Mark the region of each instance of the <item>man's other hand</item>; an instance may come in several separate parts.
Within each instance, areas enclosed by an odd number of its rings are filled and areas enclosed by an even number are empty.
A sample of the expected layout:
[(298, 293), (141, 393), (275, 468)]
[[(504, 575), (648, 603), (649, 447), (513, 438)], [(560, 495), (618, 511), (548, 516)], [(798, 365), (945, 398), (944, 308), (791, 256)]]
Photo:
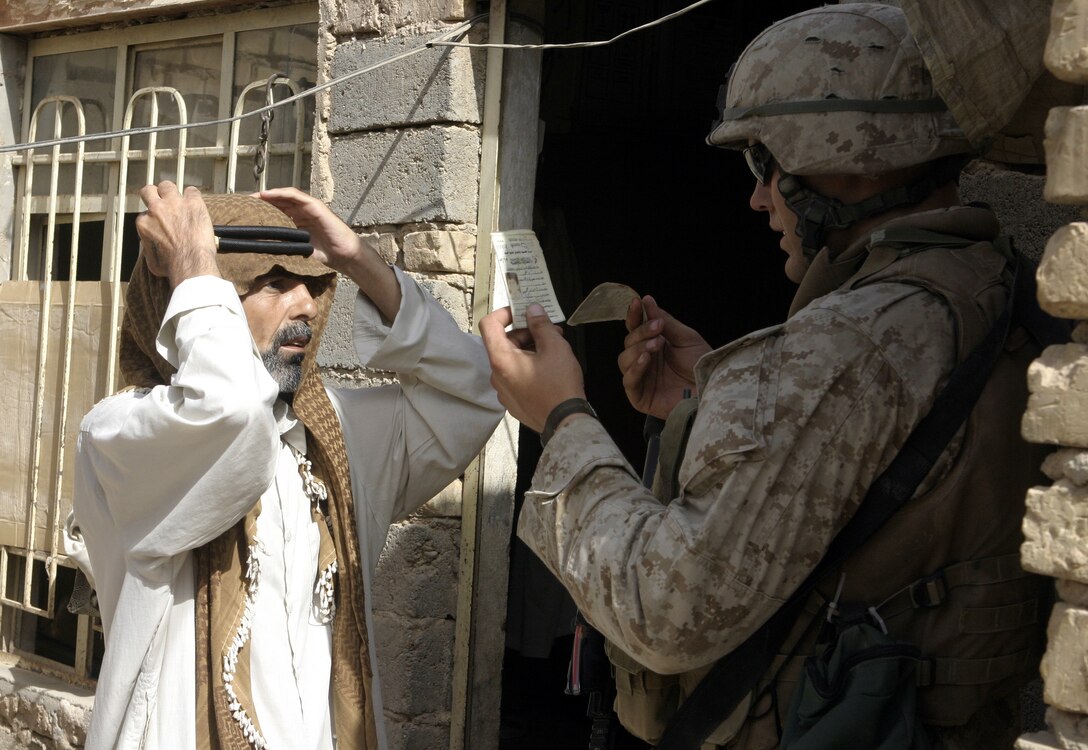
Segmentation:
[(136, 217), (135, 227), (141, 240), (141, 251), (151, 274), (167, 278), (172, 289), (188, 278), (203, 275), (219, 276), (215, 255), (215, 240), (212, 222), (199, 190), (191, 186), (181, 194), (174, 182), (164, 181), (156, 185), (145, 185), (139, 192), (147, 210)]
[(548, 415), (558, 405), (569, 398), (585, 398), (582, 370), (560, 328), (552, 324), (541, 306), (534, 304), (527, 310), (528, 340), (523, 330), (508, 336), (504, 328), (512, 323), (510, 307), (504, 307), (489, 314), (480, 321), (479, 328), (490, 359), (492, 370), (491, 383), (499, 395), (500, 401), (515, 418), (538, 433), (542, 431)]
[(629, 307), (625, 323), (629, 332), (624, 341), (624, 348), (616, 361), (622, 374), (623, 385), (630, 403), (640, 412), (664, 419), (684, 396), (685, 389), (694, 395), (695, 385), (693, 369), (698, 359), (711, 350), (709, 345), (696, 331), (681, 323), (659, 307), (653, 297), (647, 295), (640, 300), (633, 300)]
[(322, 201), (294, 187), (264, 189), (255, 195), (285, 213), (300, 229), (308, 230), (314, 249), (313, 258), (335, 270), (350, 276), (349, 265), (358, 256), (361, 238)]
[(401, 289), (393, 270), (380, 256), (370, 239), (358, 235), (322, 201), (294, 187), (261, 190), (256, 196), (274, 206), (285, 214), (300, 228), (308, 231), (314, 250), (313, 258), (350, 278), (377, 307), (387, 321), (395, 321), (401, 302)]

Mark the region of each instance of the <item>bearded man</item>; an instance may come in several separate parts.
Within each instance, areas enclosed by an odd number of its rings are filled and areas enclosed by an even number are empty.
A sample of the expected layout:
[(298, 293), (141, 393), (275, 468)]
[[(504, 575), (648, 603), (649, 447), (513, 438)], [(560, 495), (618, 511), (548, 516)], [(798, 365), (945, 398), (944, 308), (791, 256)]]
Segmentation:
[[(461, 331), (445, 310), (316, 199), (292, 188), (263, 191), (258, 196), (208, 196), (164, 182), (140, 190), (148, 210), (136, 220), (142, 250), (127, 291), (120, 364), (129, 387), (99, 403), (83, 420), (78, 440), (74, 508), (65, 549), (84, 566), (96, 588), (107, 641), (87, 748), (381, 748), (386, 747), (369, 603), (372, 576), (390, 524), (418, 508), (461, 472), (491, 434), (503, 412), (488, 384), (488, 362), (479, 339)], [(324, 387), (315, 365), (316, 350), (332, 303), (337, 270), (357, 284), (353, 339), (361, 362), (398, 375), (393, 385), (351, 390)]]

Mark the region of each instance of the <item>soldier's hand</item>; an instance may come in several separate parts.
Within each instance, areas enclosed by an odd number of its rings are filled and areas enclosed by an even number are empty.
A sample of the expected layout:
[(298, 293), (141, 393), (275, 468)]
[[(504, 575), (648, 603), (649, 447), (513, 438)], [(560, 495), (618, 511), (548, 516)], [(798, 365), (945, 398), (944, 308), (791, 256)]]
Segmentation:
[(215, 255), (215, 240), (211, 220), (199, 190), (191, 186), (186, 188), (184, 194), (179, 193), (177, 186), (168, 180), (155, 185), (147, 185), (139, 191), (147, 210), (136, 217), (136, 228), (141, 240), (141, 251), (149, 271), (154, 275), (166, 277), (173, 288), (189, 277), (203, 275), (219, 276)]
[(684, 396), (685, 389), (694, 395), (695, 385), (693, 369), (698, 359), (711, 350), (709, 344), (693, 329), (681, 323), (659, 307), (650, 295), (638, 300), (632, 300), (625, 322), (629, 332), (624, 341), (624, 349), (618, 357), (617, 363), (623, 377), (623, 385), (630, 403), (640, 412), (663, 419)]
[(504, 328), (512, 322), (510, 308), (504, 307), (489, 314), (480, 321), (479, 328), (490, 359), (492, 370), (491, 382), (498, 394), (500, 401), (516, 419), (537, 432), (542, 431), (547, 417), (553, 408), (568, 398), (585, 398), (582, 370), (560, 328), (552, 324), (540, 305), (530, 305), (526, 318), (531, 342), (525, 340), (523, 330), (508, 336)]

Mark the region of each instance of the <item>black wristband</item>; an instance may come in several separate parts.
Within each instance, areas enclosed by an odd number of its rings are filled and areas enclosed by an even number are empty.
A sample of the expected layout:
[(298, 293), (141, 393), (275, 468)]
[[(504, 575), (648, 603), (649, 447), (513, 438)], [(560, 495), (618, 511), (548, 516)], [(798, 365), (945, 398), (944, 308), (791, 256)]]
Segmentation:
[(561, 422), (569, 415), (581, 413), (597, 418), (596, 413), (588, 401), (582, 398), (571, 398), (560, 403), (550, 412), (546, 420), (541, 436), (542, 446), (546, 446)]

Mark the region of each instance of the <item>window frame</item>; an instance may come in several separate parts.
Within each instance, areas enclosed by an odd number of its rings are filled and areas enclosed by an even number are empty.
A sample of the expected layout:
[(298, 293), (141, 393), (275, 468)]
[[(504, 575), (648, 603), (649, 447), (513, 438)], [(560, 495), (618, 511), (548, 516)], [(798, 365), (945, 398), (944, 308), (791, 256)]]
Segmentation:
[[(70, 504), (58, 477), (52, 497), (38, 501), (36, 465), (31, 490), (25, 497), (26, 534), (20, 545), (0, 544), (0, 651), (38, 672), (61, 673), (78, 684), (93, 684), (92, 671), (96, 655), (101, 653), (101, 626), (97, 619), (80, 613), (74, 645), (74, 665), (44, 657), (28, 648), (40, 618), (54, 619), (56, 610), (58, 567), (73, 568), (75, 564), (59, 550), (59, 535)], [(316, 2), (125, 27), (27, 39), (20, 133), (26, 143), (31, 127), (35, 60), (40, 57), (115, 48), (113, 108), (106, 130), (120, 131), (135, 80), (135, 60), (138, 51), (166, 48), (206, 37), (221, 39), (218, 120), (235, 115), (234, 88), (235, 41), (238, 33), (320, 23)], [(45, 291), (54, 285), (41, 282), (52, 277), (52, 270), (36, 272), (46, 256), (45, 241), (34, 238), (46, 224), (105, 221), (100, 280), (86, 283), (109, 285), (114, 306), (110, 329), (120, 328), (117, 302), (124, 291), (119, 276), (120, 249), (110, 250), (126, 215), (141, 210), (139, 196), (122, 183), (126, 161), (132, 160), (138, 170), (146, 166), (146, 159), (133, 159), (124, 149), (125, 138), (87, 142), (85, 163), (108, 163), (105, 192), (77, 198), (75, 192), (25, 196), (28, 169), (36, 185), (48, 180), (54, 159), (53, 148), (36, 148), (32, 167), (24, 150), (11, 159), (15, 189), (14, 213), (15, 228), (8, 276), (12, 284), (40, 284)], [(232, 155), (254, 154), (255, 146), (238, 146), (235, 129), (229, 124), (216, 125), (214, 147), (195, 149), (201, 157), (213, 158), (213, 187), (220, 192), (227, 190)], [(294, 154), (300, 164), (310, 149), (311, 134), (296, 127), (296, 144), (271, 147), (268, 154)], [(102, 333), (96, 356), (102, 358), (116, 349), (115, 337)], [(40, 402), (45, 392), (59, 398), (44, 381), (42, 363), (34, 396)], [(22, 557), (23, 574), (9, 582), (9, 560)], [(31, 427), (35, 444), (42, 439), (40, 404)], [(104, 391), (113, 391), (115, 356), (111, 356)], [(39, 341), (39, 362), (57, 342)], [(45, 319), (50, 299), (44, 290), (38, 316)], [(42, 245), (37, 253), (22, 250), (29, 241)], [(320, 76), (320, 30), (314, 62)], [(295, 164), (292, 180), (309, 180)], [(159, 158), (159, 163), (176, 164), (177, 154)], [(61, 163), (77, 161), (75, 152), (55, 160)], [(64, 439), (57, 449), (59, 466), (63, 467)], [(69, 357), (71, 340), (59, 342)], [(45, 519), (44, 535), (36, 529), (41, 518)], [(294, 110), (301, 116), (306, 100), (301, 101)], [(69, 429), (80, 421), (69, 416)], [(82, 282), (69, 279), (71, 289)]]

